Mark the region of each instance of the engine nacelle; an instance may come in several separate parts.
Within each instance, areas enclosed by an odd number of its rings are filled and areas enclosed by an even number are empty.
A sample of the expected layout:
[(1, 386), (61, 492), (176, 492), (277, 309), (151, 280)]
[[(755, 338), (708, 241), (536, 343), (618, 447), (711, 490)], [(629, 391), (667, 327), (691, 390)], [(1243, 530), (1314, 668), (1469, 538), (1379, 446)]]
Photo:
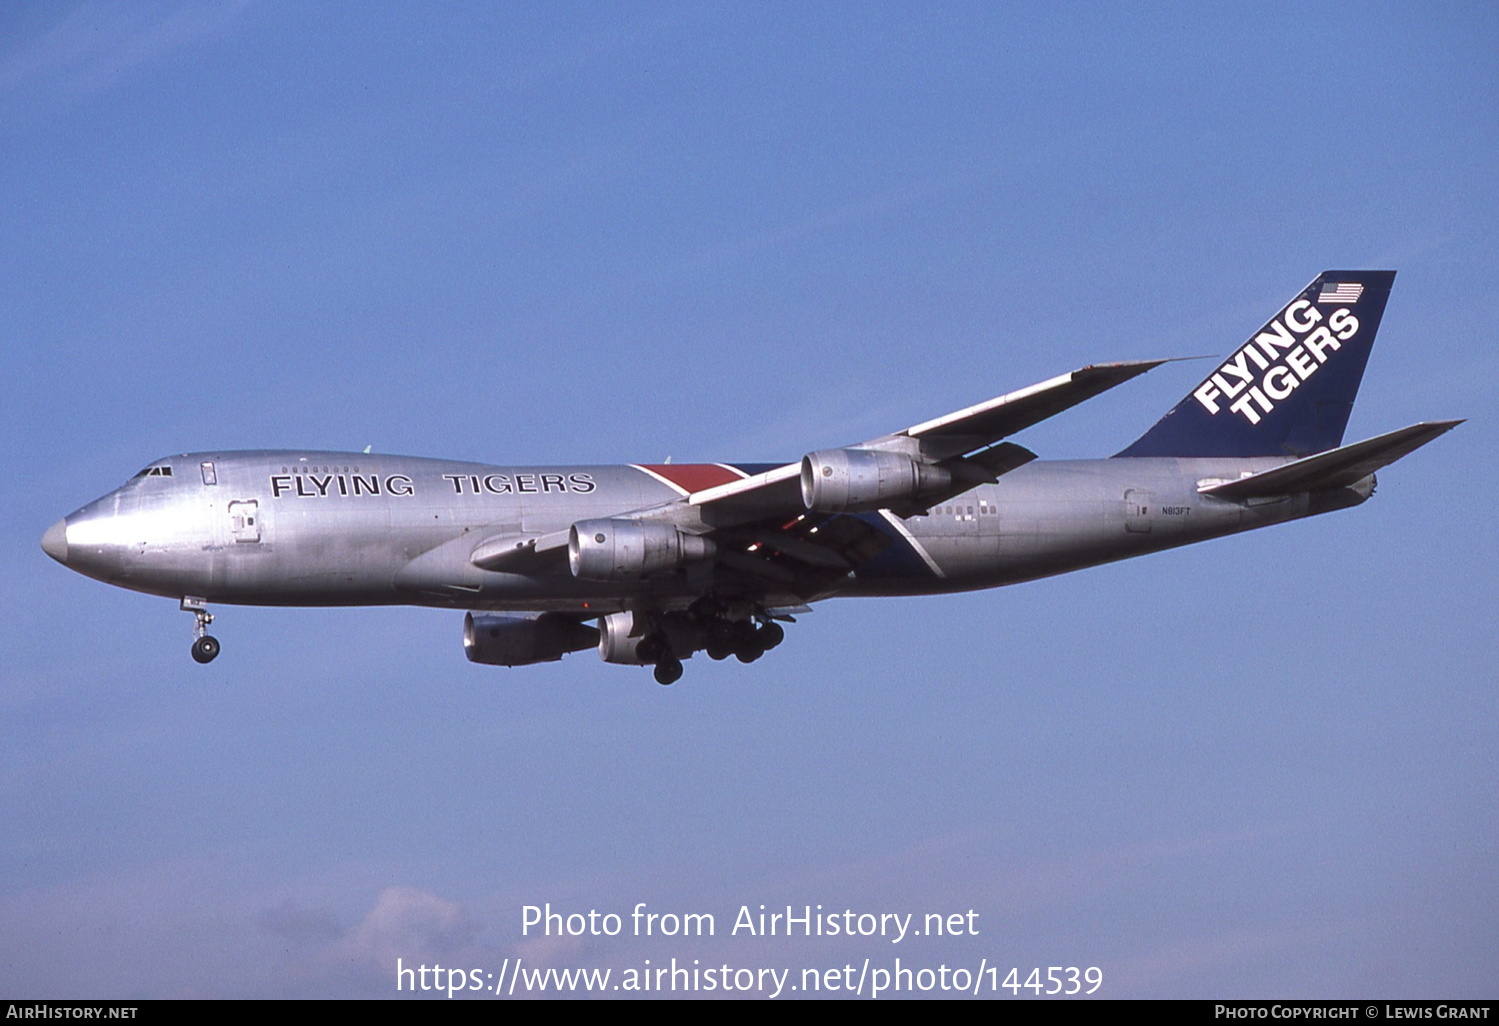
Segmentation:
[(599, 619), (598, 646), (600, 658), (605, 662), (621, 664), (640, 665), (648, 662), (638, 651), (639, 643), (644, 640), (648, 624), (642, 620), (638, 628), (635, 612), (627, 610), (610, 614)]
[(686, 659), (706, 645), (703, 628), (689, 616), (681, 613), (668, 613), (651, 616), (641, 612), (627, 610), (608, 614), (599, 619), (599, 655), (604, 662), (636, 665), (655, 664), (666, 658)]
[(568, 550), (571, 573), (577, 578), (600, 581), (629, 581), (676, 569), (690, 562), (711, 558), (715, 550), (712, 542), (704, 538), (685, 534), (670, 524), (612, 519), (578, 521), (570, 528)]
[(808, 510), (832, 513), (871, 511), (950, 487), (953, 478), (946, 470), (914, 459), (902, 453), (863, 449), (836, 449), (810, 453), (802, 459), (800, 478), (803, 501)]
[(594, 627), (558, 613), (543, 613), (538, 615), (471, 613), (465, 616), (463, 639), (466, 657), (471, 661), (491, 665), (515, 666), (560, 660), (564, 654), (598, 645), (600, 632)]

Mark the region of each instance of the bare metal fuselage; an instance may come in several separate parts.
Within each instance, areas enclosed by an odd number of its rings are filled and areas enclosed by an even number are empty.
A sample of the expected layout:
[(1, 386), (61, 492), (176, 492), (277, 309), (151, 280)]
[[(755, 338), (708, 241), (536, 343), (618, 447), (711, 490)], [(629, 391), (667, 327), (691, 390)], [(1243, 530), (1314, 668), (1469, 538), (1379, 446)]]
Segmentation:
[(84, 574), (133, 590), (176, 598), (193, 596), (217, 603), (301, 606), (406, 604), (484, 610), (556, 611), (592, 616), (627, 608), (681, 609), (706, 593), (723, 590), (771, 607), (842, 595), (915, 595), (986, 588), (1034, 579), (1357, 504), (1370, 494), (1371, 483), (1250, 504), (1199, 494), (1201, 482), (1231, 480), (1287, 463), (1280, 458), (1220, 459), (1145, 458), (1034, 462), (907, 519), (882, 510), (864, 518), (889, 539), (886, 551), (809, 596), (768, 580), (757, 585), (709, 567), (690, 567), (637, 582), (590, 582), (562, 572), (511, 573), (481, 570), (469, 559), (480, 541), (499, 535), (548, 534), (592, 518), (605, 518), (678, 500), (683, 491), (635, 466), (505, 467), (421, 458), (327, 452), (259, 451), (180, 455), (154, 464), (171, 472), (142, 476), (71, 514), (62, 522), (64, 563)]

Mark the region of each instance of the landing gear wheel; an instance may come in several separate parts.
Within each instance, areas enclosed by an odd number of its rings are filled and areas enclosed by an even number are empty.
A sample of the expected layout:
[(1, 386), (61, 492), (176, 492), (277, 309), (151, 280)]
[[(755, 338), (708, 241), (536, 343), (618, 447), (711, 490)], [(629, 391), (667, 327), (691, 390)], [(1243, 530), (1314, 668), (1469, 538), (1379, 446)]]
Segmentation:
[(191, 648), (191, 653), (194, 660), (201, 664), (206, 664), (214, 660), (220, 652), (221, 648), (219, 641), (211, 635), (205, 635), (195, 640)]
[(781, 644), (785, 636), (785, 631), (779, 624), (773, 621), (768, 621), (757, 631), (757, 639), (762, 649), (767, 651)]
[(734, 654), (739, 661), (743, 663), (750, 663), (758, 659), (764, 654), (764, 650), (754, 640), (736, 649)]
[(683, 674), (683, 667), (681, 662), (673, 657), (659, 662), (654, 666), (654, 676), (656, 681), (663, 686), (672, 684), (681, 678)]
[(707, 631), (706, 643), (705, 647), (708, 655), (716, 661), (724, 659), (733, 653), (736, 646), (736, 637), (734, 625), (722, 619), (717, 619), (712, 622)]

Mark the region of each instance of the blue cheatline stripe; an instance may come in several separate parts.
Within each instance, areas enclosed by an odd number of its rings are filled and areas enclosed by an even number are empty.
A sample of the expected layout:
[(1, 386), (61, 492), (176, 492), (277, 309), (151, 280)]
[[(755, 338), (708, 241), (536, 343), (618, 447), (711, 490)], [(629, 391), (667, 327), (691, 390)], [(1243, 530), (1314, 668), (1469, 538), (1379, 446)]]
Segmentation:
[(891, 544), (875, 557), (855, 568), (857, 575), (864, 579), (897, 577), (902, 578), (931, 578), (935, 576), (934, 571), (906, 537), (897, 530), (878, 512), (845, 515), (853, 515), (891, 540)]

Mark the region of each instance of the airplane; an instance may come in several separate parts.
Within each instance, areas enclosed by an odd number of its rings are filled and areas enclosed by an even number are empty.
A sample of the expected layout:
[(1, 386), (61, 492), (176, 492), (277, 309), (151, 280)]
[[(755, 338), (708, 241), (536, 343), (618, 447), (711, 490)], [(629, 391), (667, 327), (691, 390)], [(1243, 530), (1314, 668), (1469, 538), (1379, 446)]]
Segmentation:
[(812, 452), (785, 464), (640, 464), (625, 466), (504, 466), (400, 456), (299, 450), (188, 453), (155, 461), (118, 488), (53, 524), (41, 538), (43, 551), (70, 569), (113, 585), (176, 600), (196, 618), (191, 656), (205, 665), (219, 654), (209, 603), (283, 606), (414, 605), (466, 609), (462, 638), (468, 660), (505, 667), (541, 663), (595, 646), (604, 662), (649, 666), (660, 684), (674, 684), (694, 653), (751, 662), (782, 642), (785, 628), (815, 602), (837, 596), (915, 596), (1009, 585), (1357, 505), (1374, 494), (1376, 472), (1463, 422), (1427, 421), (1346, 446), (1342, 438), (1395, 275), (1392, 271), (1324, 271), (1138, 439), (1109, 459), (1044, 461), (1008, 437), (1169, 361), (1157, 359), (1091, 365), (865, 442)]

